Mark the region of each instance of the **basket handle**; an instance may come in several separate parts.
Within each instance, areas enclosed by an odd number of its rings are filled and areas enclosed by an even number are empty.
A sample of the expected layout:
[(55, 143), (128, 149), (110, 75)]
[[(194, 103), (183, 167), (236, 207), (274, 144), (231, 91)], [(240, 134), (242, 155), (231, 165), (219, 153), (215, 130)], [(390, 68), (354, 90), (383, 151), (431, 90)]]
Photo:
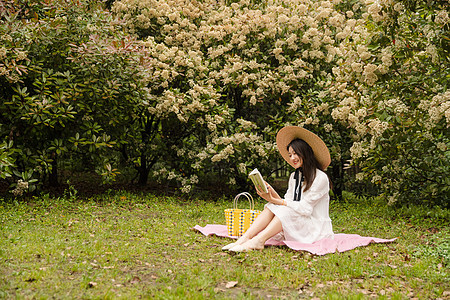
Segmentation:
[(233, 208), (237, 209), (237, 200), (242, 196), (246, 197), (250, 204), (250, 209), (253, 210), (254, 208), (254, 202), (253, 198), (250, 193), (246, 192), (242, 192), (235, 196), (234, 200), (233, 201)]

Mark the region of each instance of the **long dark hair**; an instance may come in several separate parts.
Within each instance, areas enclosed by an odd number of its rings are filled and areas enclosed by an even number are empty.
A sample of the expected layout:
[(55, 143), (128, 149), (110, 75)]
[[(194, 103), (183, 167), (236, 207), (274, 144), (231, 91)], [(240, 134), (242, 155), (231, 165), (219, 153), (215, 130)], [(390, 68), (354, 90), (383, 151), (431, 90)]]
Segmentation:
[(316, 174), (316, 169), (319, 169), (323, 171), (321, 166), (317, 160), (311, 147), (304, 140), (300, 139), (295, 139), (288, 144), (287, 148), (288, 152), (290, 146), (298, 156), (303, 160), (302, 171), (306, 185), (304, 191), (308, 190), (311, 186), (315, 178)]

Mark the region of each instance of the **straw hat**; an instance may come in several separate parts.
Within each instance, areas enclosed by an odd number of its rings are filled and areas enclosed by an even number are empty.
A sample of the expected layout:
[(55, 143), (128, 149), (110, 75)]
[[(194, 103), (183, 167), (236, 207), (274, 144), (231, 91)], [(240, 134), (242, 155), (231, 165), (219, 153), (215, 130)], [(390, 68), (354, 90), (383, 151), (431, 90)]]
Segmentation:
[(303, 128), (296, 126), (288, 126), (283, 128), (277, 133), (276, 140), (277, 146), (279, 151), (282, 156), (290, 165), (294, 167), (294, 166), (290, 160), (287, 148), (288, 144), (295, 139), (301, 139), (305, 141), (312, 149), (317, 160), (324, 170), (328, 167), (331, 162), (331, 159), (329, 151), (325, 143), (315, 134)]

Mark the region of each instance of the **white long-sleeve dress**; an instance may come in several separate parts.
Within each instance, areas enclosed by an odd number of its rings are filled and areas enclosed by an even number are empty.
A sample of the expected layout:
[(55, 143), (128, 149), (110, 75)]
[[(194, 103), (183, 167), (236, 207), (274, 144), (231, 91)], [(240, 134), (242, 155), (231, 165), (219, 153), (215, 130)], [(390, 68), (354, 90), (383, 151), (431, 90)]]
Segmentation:
[(303, 183), (301, 197), (301, 201), (293, 201), (294, 197), (295, 181), (294, 176), (295, 172), (290, 175), (288, 189), (284, 197), (287, 206), (268, 203), (265, 207), (271, 210), (280, 220), (283, 228), (282, 232), (273, 238), (278, 239), (292, 241), (296, 241), (304, 243), (311, 243), (324, 238), (332, 238), (334, 234), (332, 228), (331, 220), (329, 216), (329, 183), (328, 176), (322, 171), (317, 169), (315, 178), (310, 188), (304, 192), (305, 183)]

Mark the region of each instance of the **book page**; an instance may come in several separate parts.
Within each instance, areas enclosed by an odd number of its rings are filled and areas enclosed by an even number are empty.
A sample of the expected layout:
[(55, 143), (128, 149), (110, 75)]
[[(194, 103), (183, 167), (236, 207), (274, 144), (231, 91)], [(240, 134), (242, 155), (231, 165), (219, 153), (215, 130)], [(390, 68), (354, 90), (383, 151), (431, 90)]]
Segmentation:
[(259, 171), (255, 168), (249, 175), (249, 179), (250, 178), (257, 189), (265, 193), (268, 193), (268, 190), (263, 178)]

